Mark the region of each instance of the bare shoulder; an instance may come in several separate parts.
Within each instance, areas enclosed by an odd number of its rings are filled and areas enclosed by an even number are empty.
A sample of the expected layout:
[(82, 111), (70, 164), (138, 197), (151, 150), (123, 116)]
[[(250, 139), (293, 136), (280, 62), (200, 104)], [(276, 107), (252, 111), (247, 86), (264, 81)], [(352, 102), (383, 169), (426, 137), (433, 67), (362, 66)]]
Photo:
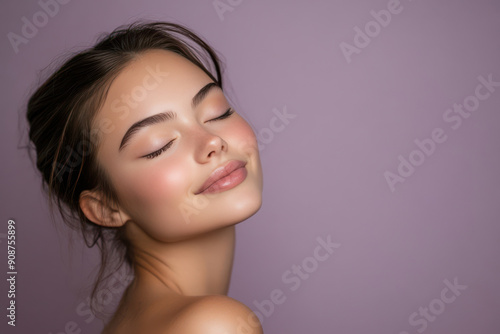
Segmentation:
[(102, 334), (128, 334), (143, 333), (176, 334), (180, 333), (185, 334), (263, 334), (261, 323), (253, 311), (244, 304), (230, 297), (223, 295), (193, 296), (179, 296), (170, 295), (160, 296), (154, 301), (137, 301), (125, 308), (107, 325)]
[(162, 334), (178, 333), (207, 334), (217, 333), (234, 334), (262, 334), (263, 330), (259, 320), (250, 308), (244, 304), (230, 297), (223, 295), (211, 295), (198, 298), (194, 300), (181, 309), (166, 323)]

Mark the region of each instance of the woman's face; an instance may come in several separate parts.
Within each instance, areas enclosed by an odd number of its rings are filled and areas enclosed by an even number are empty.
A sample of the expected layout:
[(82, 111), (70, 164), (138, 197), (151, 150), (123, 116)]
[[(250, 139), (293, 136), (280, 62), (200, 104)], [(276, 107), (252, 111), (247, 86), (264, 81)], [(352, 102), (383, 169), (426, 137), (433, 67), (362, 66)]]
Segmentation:
[[(139, 227), (152, 238), (162, 241), (174, 241), (243, 221), (258, 211), (262, 202), (263, 177), (256, 137), (248, 123), (236, 112), (224, 118), (230, 106), (222, 90), (215, 85), (206, 86), (213, 82), (202, 70), (183, 57), (172, 52), (163, 50), (149, 50), (128, 64), (112, 82), (103, 106), (94, 119), (94, 128), (98, 128), (101, 140), (97, 155), (98, 161), (108, 174), (116, 191), (124, 218)], [(212, 192), (198, 193), (214, 170), (230, 162), (241, 161), (245, 165), (211, 188)]]

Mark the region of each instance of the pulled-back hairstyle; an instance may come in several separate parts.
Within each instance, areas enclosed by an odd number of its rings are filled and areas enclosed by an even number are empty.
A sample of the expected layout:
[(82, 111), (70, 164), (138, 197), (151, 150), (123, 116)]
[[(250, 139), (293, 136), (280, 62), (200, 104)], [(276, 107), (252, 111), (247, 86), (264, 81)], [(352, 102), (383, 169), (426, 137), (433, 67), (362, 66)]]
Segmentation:
[(153, 49), (169, 50), (183, 56), (201, 69), (216, 83), (222, 88), (222, 78), (219, 58), (214, 50), (193, 32), (178, 24), (162, 22), (149, 22), (141, 20), (128, 25), (119, 27), (111, 33), (102, 35), (94, 46), (70, 56), (64, 63), (39, 86), (29, 99), (27, 107), (27, 118), (29, 125), (29, 151), (36, 150), (36, 166), (42, 176), (42, 186), (48, 195), (51, 212), (54, 212), (54, 203), (64, 220), (71, 228), (81, 232), (88, 248), (97, 245), (100, 251), (100, 266), (92, 289), (90, 305), (95, 314), (96, 307), (95, 298), (97, 293), (107, 277), (126, 263), (132, 268), (133, 260), (130, 246), (124, 236), (124, 227), (108, 227), (97, 225), (86, 218), (79, 205), (80, 194), (85, 190), (98, 190), (104, 195), (103, 201), (109, 205), (118, 204), (118, 199), (108, 176), (96, 159), (96, 152), (99, 141), (99, 129), (92, 129), (93, 121), (97, 112), (103, 104), (112, 81), (128, 63), (143, 52)]

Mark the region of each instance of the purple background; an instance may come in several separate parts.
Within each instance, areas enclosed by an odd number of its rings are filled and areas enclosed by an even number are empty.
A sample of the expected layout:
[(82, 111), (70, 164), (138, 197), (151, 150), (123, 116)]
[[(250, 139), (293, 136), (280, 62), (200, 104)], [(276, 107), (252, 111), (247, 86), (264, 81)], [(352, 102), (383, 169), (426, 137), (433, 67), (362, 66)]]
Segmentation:
[[(475, 93), (479, 75), (500, 82), (500, 1), (402, 0), (399, 14), (392, 14), (390, 24), (372, 33), (371, 41), (347, 62), (339, 43), (355, 44), (355, 27), (376, 29), (370, 12), (386, 9), (389, 1), (254, 1), (220, 0), (233, 8), (219, 17), (211, 0), (129, 1), (72, 1), (59, 7), (59, 12), (15, 53), (6, 35), (10, 32), (21, 34), (23, 16), (33, 23), (33, 16), (43, 8), (37, 1), (3, 1), (0, 9), (1, 51), (1, 189), (0, 268), (6, 273), (6, 221), (14, 218), (17, 224), (17, 327), (6, 326), (7, 286), (5, 280), (0, 285), (1, 333), (64, 333), (64, 326), (73, 321), (83, 333), (98, 333), (103, 326), (98, 319), (89, 322), (75, 310), (89, 295), (80, 288), (90, 283), (91, 271), (97, 260), (95, 250), (87, 250), (76, 240), (70, 253), (64, 228), (59, 234), (52, 223), (45, 198), (40, 189), (40, 179), (20, 145), (25, 138), (24, 105), (37, 79), (37, 73), (65, 51), (77, 51), (92, 44), (98, 35), (137, 18), (168, 20), (187, 25), (201, 35), (226, 58), (226, 76), (234, 92), (237, 110), (251, 123), (265, 147), (261, 152), (264, 175), (264, 201), (260, 212), (238, 226), (236, 256), (229, 295), (262, 314), (265, 333), (417, 333), (425, 327), (424, 333), (500, 333), (500, 176), (500, 86), (454, 130), (443, 118), (447, 110)], [(434, 128), (441, 128), (446, 136), (403, 183), (397, 183), (392, 192), (383, 173), (398, 173), (399, 155), (406, 159), (419, 147), (413, 141), (430, 138)], [(318, 238), (328, 238), (340, 245), (324, 262), (312, 259)], [(441, 302), (441, 291), (456, 278), (463, 289), (450, 304)], [(296, 115), (282, 128), (271, 130), (276, 111)], [(271, 291), (280, 289), (286, 300), (269, 308)], [(310, 271), (306, 279), (287, 271), (297, 264)], [(432, 308), (428, 320), (418, 312), (420, 307)], [(299, 289), (282, 277), (300, 282)], [(408, 320), (414, 312), (417, 325)], [(265, 313), (256, 305), (268, 305)], [(447, 301), (454, 293), (445, 291)]]

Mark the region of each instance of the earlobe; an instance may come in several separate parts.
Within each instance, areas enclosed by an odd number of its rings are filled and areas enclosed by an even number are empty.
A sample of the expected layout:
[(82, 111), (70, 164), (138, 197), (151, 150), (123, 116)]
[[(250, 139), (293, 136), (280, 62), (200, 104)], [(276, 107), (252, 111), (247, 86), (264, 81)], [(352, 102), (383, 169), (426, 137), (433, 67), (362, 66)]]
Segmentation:
[(79, 203), (81, 209), (86, 217), (91, 221), (99, 225), (109, 227), (118, 227), (123, 225), (130, 218), (118, 209), (112, 207), (104, 201), (101, 193), (97, 191), (93, 191), (85, 190), (80, 194)]

